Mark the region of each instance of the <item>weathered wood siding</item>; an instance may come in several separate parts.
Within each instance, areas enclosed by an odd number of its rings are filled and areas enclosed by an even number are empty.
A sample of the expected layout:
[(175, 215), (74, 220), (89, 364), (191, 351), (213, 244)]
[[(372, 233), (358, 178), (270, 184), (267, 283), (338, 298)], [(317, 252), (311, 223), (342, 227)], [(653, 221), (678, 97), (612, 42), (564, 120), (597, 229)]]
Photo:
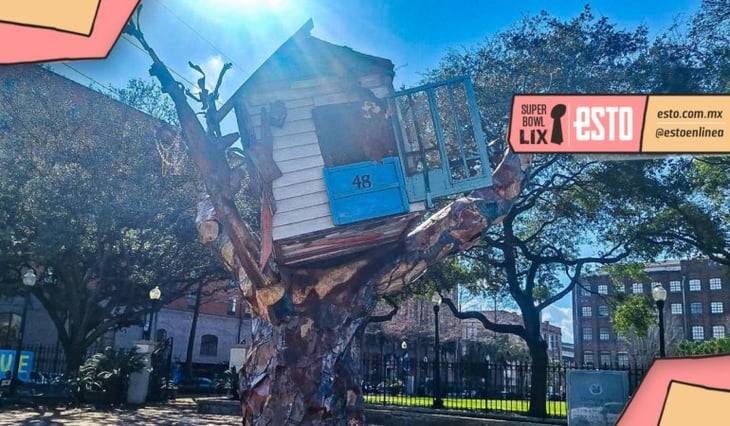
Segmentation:
[[(260, 138), (260, 112), (262, 107), (268, 107), (270, 103), (279, 100), (283, 101), (287, 108), (287, 117), (282, 129), (272, 127), (273, 147), (273, 157), (284, 175), (273, 182), (273, 191), (277, 209), (273, 219), (273, 239), (278, 240), (334, 227), (322, 172), (324, 164), (312, 115), (313, 108), (325, 105), (353, 102), (360, 100), (351, 80), (335, 77), (286, 82), (280, 81), (253, 88), (243, 96), (258, 138)], [(386, 77), (379, 75), (372, 75), (360, 79), (359, 83), (380, 98), (392, 93), (392, 86)]]

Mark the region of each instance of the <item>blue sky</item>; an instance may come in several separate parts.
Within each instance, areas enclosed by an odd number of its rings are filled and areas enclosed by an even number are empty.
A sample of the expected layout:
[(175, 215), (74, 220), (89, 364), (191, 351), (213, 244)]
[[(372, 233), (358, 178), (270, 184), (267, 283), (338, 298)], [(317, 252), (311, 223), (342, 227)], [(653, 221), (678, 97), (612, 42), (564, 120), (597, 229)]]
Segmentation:
[[(447, 49), (473, 46), (485, 38), (509, 27), (526, 15), (535, 15), (544, 9), (561, 18), (574, 17), (582, 11), (586, 2), (567, 0), (555, 1), (397, 0), (143, 0), (142, 29), (148, 41), (158, 54), (179, 76), (182, 81), (195, 82), (198, 76), (186, 66), (189, 60), (202, 66), (210, 75), (216, 75), (224, 62), (233, 62), (233, 69), (227, 73), (221, 92), (221, 100), (227, 99), (270, 54), (311, 17), (314, 23), (313, 35), (336, 44), (346, 45), (362, 52), (390, 59), (396, 66), (395, 87), (416, 85), (425, 69), (436, 67)], [(149, 59), (124, 36), (116, 44), (106, 60), (82, 61), (53, 65), (54, 70), (86, 85), (94, 81), (97, 85), (123, 87), (130, 78), (148, 78)], [(642, 24), (648, 27), (652, 35), (663, 32), (677, 18), (690, 16), (700, 4), (700, 0), (647, 1), (625, 0), (598, 0), (590, 2), (595, 16), (607, 16), (620, 27), (630, 29)], [(570, 299), (566, 297), (545, 312), (543, 318), (563, 328), (564, 340), (573, 341)]]

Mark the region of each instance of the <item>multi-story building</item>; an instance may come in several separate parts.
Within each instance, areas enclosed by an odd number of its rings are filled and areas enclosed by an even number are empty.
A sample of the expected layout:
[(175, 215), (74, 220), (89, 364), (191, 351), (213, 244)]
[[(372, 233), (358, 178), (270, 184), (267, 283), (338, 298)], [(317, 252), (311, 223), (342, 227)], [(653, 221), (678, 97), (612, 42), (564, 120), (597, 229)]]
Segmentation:
[(561, 342), (561, 346), (562, 354), (561, 361), (566, 364), (573, 364), (575, 361), (575, 348), (574, 343), (570, 342)]
[[(412, 298), (402, 304), (393, 319), (385, 323), (369, 325), (366, 333), (364, 353), (401, 353), (401, 342), (405, 341), (411, 355), (417, 359), (430, 358), (434, 340), (434, 319), (432, 302), (418, 298)], [(460, 320), (454, 317), (446, 305), (441, 305), (439, 321), (440, 340), (442, 344), (444, 358), (450, 361), (455, 361), (466, 355), (470, 342), (490, 342), (498, 334), (487, 329), (476, 319)], [(560, 360), (562, 352), (561, 344), (562, 334), (561, 328), (544, 320), (541, 324), (541, 333), (548, 345), (548, 354), (550, 361)], [(522, 316), (518, 313), (504, 310), (481, 311), (492, 322), (503, 324), (523, 324)], [(510, 341), (518, 345), (525, 345), (521, 338), (509, 334)]]
[(591, 365), (623, 368), (636, 363), (644, 363), (628, 342), (617, 336), (613, 329), (608, 301), (615, 292), (651, 296), (651, 290), (658, 282), (667, 290), (667, 297), (663, 311), (668, 347), (680, 340), (693, 340), (698, 341), (726, 337), (730, 315), (727, 304), (730, 299), (729, 269), (725, 266), (706, 260), (678, 260), (646, 265), (645, 272), (650, 278), (650, 282), (637, 282), (625, 281), (618, 285), (613, 283), (607, 273), (599, 273), (585, 278), (573, 291), (573, 319), (576, 363), (580, 365)]

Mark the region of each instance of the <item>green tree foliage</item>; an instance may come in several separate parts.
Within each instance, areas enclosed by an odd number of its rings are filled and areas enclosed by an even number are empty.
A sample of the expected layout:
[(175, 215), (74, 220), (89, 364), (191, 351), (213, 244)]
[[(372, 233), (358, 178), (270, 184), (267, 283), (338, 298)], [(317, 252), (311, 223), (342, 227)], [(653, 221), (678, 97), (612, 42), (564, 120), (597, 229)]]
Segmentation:
[(632, 334), (638, 336), (645, 336), (651, 326), (656, 325), (656, 313), (653, 301), (646, 295), (629, 294), (615, 307), (613, 315), (613, 328), (617, 335), (628, 339)]
[[(194, 221), (195, 194), (199, 193), (195, 175), (187, 165), (162, 175), (163, 166), (155, 142), (176, 132), (173, 127), (35, 66), (6, 68), (1, 78), (0, 94), (4, 107), (0, 113), (0, 184), (4, 189), (0, 194), (0, 214), (3, 224), (0, 228), (0, 292), (12, 295), (20, 289), (20, 276), (26, 267), (33, 267), (41, 278), (32, 291), (53, 321), (71, 372), (79, 366), (87, 348), (107, 332), (139, 323), (153, 308), (147, 294), (154, 285), (161, 286), (163, 303), (178, 297), (193, 283), (228, 276), (198, 242)], [(150, 106), (155, 104), (155, 99), (145, 99)]]
[(683, 341), (678, 344), (677, 350), (678, 356), (706, 355), (717, 354), (726, 354), (730, 353), (730, 338), (726, 337), (722, 338), (703, 341)]

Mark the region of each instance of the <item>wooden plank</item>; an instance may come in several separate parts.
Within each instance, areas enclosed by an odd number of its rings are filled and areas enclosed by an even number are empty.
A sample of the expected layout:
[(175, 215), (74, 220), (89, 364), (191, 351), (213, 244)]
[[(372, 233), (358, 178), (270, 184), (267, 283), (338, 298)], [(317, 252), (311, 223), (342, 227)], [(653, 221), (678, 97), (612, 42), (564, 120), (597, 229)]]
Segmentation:
[(308, 132), (299, 134), (285, 135), (280, 136), (274, 140), (274, 150), (283, 149), (300, 145), (314, 144), (318, 144), (318, 140), (316, 132)]
[(272, 126), (272, 135), (274, 138), (278, 138), (282, 136), (305, 133), (310, 132), (314, 132), (315, 128), (313, 120), (309, 119), (303, 120), (291, 121), (287, 120), (284, 125), (281, 129)]
[(317, 155), (309, 156), (304, 157), (304, 156), (294, 158), (287, 160), (277, 160), (276, 162), (279, 168), (284, 174), (310, 168), (322, 168), (324, 163), (322, 157), (317, 152)]
[(303, 183), (323, 180), (321, 168), (313, 168), (289, 173), (277, 179), (273, 183), (273, 189), (281, 188), (286, 186), (299, 184)]
[(273, 188), (274, 197), (277, 202), (284, 199), (295, 198), (303, 195), (322, 192), (326, 192), (325, 184), (323, 179), (318, 179), (320, 180), (303, 182)]
[(274, 150), (273, 157), (277, 163), (309, 157), (317, 157), (322, 158), (319, 144), (307, 144)]
[(327, 202), (323, 204), (319, 204), (308, 206), (302, 206), (298, 209), (284, 212), (277, 211), (273, 218), (274, 227), (277, 227), (293, 223), (298, 223), (331, 216), (329, 205)]
[(346, 92), (333, 92), (335, 93), (323, 94), (319, 94), (314, 96), (314, 101), (316, 106), (320, 106), (327, 105), (354, 102), (360, 100), (357, 94), (353, 92), (348, 93)]
[(329, 201), (326, 192), (320, 192), (300, 195), (296, 197), (277, 200), (277, 214), (296, 210), (304, 206), (309, 206), (321, 204), (327, 204)]
[(330, 217), (319, 218), (318, 219), (305, 222), (294, 223), (280, 226), (273, 229), (273, 237), (274, 241), (282, 239), (322, 230), (334, 227)]
[(385, 244), (394, 243), (403, 238), (411, 227), (415, 225), (420, 214), (409, 213), (407, 214), (377, 219), (344, 226), (335, 227), (287, 238), (279, 238), (275, 245), (277, 260), (280, 264), (291, 265), (300, 265), (338, 257), (347, 254), (355, 253), (380, 247)]

